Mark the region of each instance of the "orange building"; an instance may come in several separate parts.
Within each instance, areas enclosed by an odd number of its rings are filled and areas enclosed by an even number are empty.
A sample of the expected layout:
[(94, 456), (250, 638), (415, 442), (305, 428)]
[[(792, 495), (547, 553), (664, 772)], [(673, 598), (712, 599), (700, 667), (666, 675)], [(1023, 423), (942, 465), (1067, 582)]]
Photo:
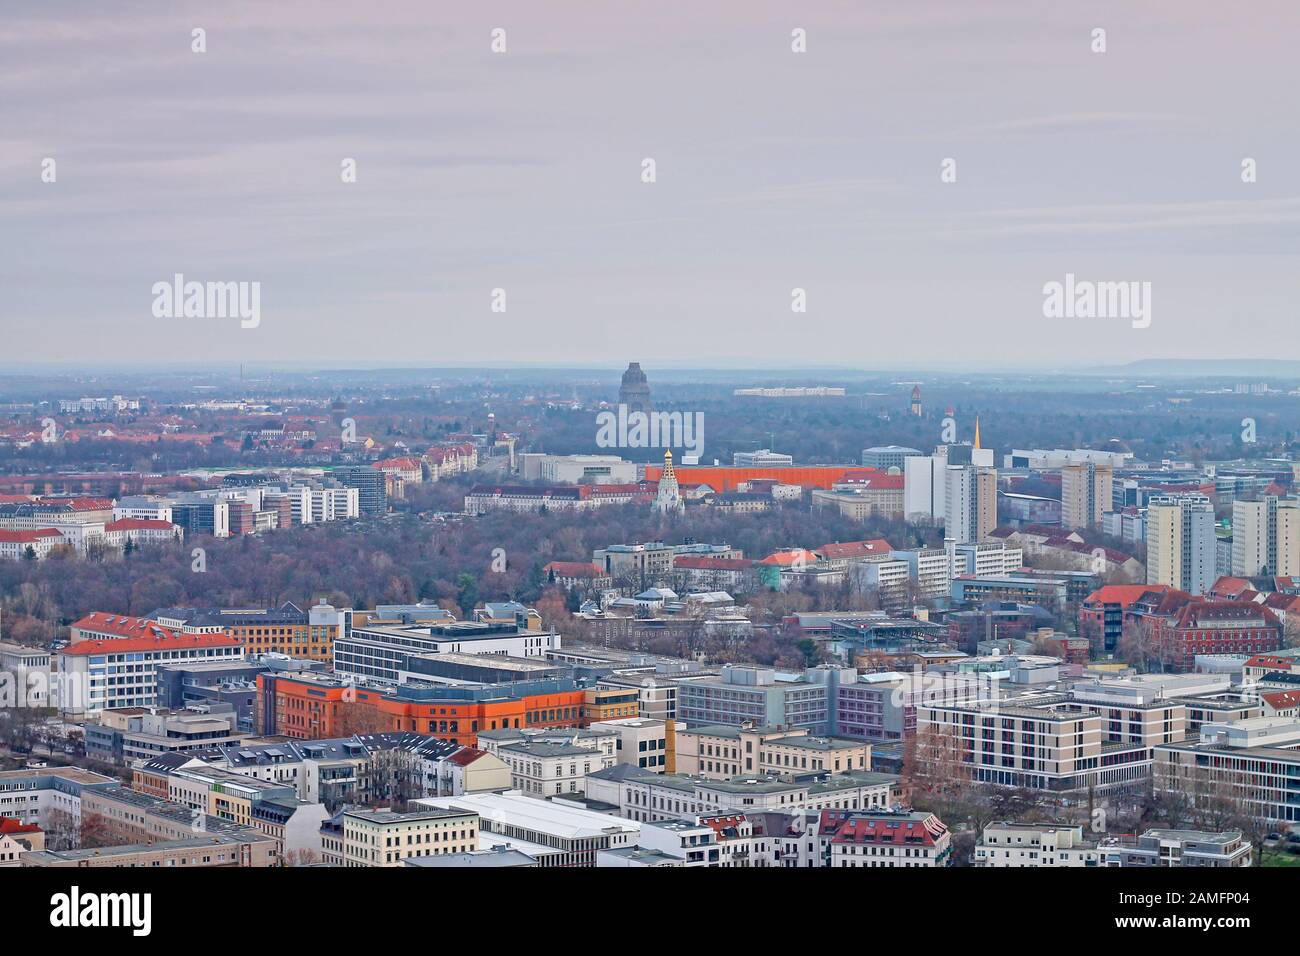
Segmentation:
[[(734, 491), (738, 484), (755, 479), (774, 479), (784, 484), (800, 485), (809, 488), (829, 489), (847, 475), (861, 477), (875, 473), (875, 469), (849, 465), (831, 466), (729, 467), (725, 466), (677, 466), (674, 470), (680, 485), (706, 484), (718, 492)], [(656, 483), (663, 470), (662, 466), (646, 465), (645, 480)]]
[(351, 686), (336, 677), (309, 673), (286, 675), (259, 675), (256, 701), (258, 732), (300, 739), (318, 739), (387, 731), (412, 731), (473, 746), (480, 731), (511, 728), (583, 726), (586, 694), (568, 679), (547, 679), (487, 685), (479, 684), (424, 688), (398, 687), (388, 692)]

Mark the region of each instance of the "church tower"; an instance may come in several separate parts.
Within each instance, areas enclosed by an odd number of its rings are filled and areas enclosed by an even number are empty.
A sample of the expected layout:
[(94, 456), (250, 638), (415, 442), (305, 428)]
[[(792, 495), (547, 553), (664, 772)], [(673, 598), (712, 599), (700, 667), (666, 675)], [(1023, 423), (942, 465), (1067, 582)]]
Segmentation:
[(653, 505), (656, 510), (667, 511), (681, 511), (685, 506), (680, 494), (678, 481), (675, 473), (671, 449), (664, 452), (664, 467), (658, 485), (657, 495)]
[(912, 390), (910, 411), (913, 416), (922, 417), (922, 409), (921, 392), (918, 384)]

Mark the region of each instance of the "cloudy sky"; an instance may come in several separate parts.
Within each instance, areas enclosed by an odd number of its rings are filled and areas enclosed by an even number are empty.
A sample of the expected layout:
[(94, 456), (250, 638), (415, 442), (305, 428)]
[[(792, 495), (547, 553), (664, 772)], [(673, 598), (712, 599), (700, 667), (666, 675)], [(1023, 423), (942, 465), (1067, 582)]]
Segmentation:
[[(758, 0), (447, 2), (408, 0), (185, 3), (0, 0), (0, 361), (213, 361), (429, 364), (463, 363), (833, 365), (1085, 363), (1188, 357), (1300, 357), (1300, 161), (1299, 5), (1290, 0), (1062, 3), (944, 0), (822, 2)], [(155, 318), (151, 286), (178, 273), (190, 280), (261, 282), (261, 324), (245, 330), (235, 318)], [(1151, 282), (1151, 325), (1140, 329), (1124, 318), (1044, 318), (1043, 285), (1069, 273), (1088, 280)], [(791, 312), (791, 289), (806, 289), (807, 313)], [(1242, 159), (1256, 160), (1258, 182), (1242, 183)], [(342, 183), (343, 159), (356, 159), (357, 182)], [(206, 30), (206, 53), (191, 52), (193, 29)], [(957, 182), (940, 181), (944, 159), (956, 160)], [(791, 52), (794, 29), (806, 30), (806, 53)], [(506, 290), (506, 312), (490, 310), (495, 288)], [(642, 183), (643, 159), (655, 160), (656, 182)], [(506, 53), (491, 50), (493, 29), (505, 30)], [(56, 182), (42, 182), (44, 159), (55, 160)], [(1095, 28), (1105, 29), (1105, 53), (1093, 52)]]

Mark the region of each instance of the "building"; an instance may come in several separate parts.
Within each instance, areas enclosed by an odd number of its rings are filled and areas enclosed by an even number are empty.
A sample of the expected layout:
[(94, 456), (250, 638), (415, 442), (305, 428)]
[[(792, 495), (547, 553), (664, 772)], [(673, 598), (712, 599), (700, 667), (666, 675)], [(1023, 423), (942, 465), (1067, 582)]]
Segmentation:
[(997, 470), (969, 465), (949, 465), (944, 469), (945, 497), (944, 522), (945, 536), (961, 543), (983, 541), (997, 526)]
[(277, 608), (162, 608), (154, 611), (149, 617), (168, 629), (184, 634), (225, 634), (237, 640), (249, 655), (281, 654), (293, 658), (331, 663), (335, 640), (351, 633), (353, 614), (352, 609), (338, 609), (323, 603), (304, 611), (290, 601)]
[(1068, 529), (1089, 528), (1101, 525), (1104, 514), (1113, 508), (1112, 487), (1113, 472), (1110, 466), (1089, 461), (1085, 463), (1067, 465), (1061, 469), (1062, 526)]
[(793, 467), (793, 459), (790, 455), (774, 452), (769, 449), (759, 449), (752, 451), (733, 453), (733, 467), (745, 468)]
[(651, 495), (644, 485), (609, 484), (605, 485), (565, 485), (545, 486), (523, 485), (474, 485), (464, 498), (464, 510), (469, 514), (481, 514), (496, 510), (539, 512), (557, 510), (585, 510), (608, 505), (615, 506), (651, 500)]
[(130, 867), (183, 867), (187, 868), (272, 866), (274, 842), (268, 838), (245, 835), (211, 834), (180, 839), (92, 848), (24, 853), (21, 859), (21, 866), (52, 868)]
[(333, 644), (334, 673), (369, 682), (403, 684), (412, 681), (444, 682), (453, 680), (490, 682), (565, 675), (542, 659), (548, 651), (558, 648), (562, 640), (557, 633), (530, 628), (519, 622), (533, 619), (525, 608), (520, 614), (496, 620), (399, 623), (372, 618), (363, 626), (357, 626)]
[(591, 730), (610, 731), (618, 736), (615, 752), (616, 763), (633, 765), (651, 772), (666, 772), (671, 773), (676, 771), (676, 721), (635, 716), (591, 722)]
[(1085, 840), (1082, 826), (1004, 822), (995, 822), (985, 826), (974, 849), (973, 862), (975, 866), (997, 868), (1020, 867), (1094, 867), (1100, 865), (1102, 857), (1097, 842)]
[(1172, 589), (1165, 585), (1107, 585), (1090, 594), (1079, 607), (1079, 635), (1087, 638), (1097, 651), (1112, 651), (1116, 648), (1134, 619), (1130, 612), (1137, 601), (1152, 592), (1162, 595)]
[(439, 686), (411, 683), (399, 687), (367, 686), (337, 676), (306, 673), (258, 674), (257, 720), (260, 734), (281, 735), (300, 741), (346, 736), (345, 731), (360, 724), (372, 730), (411, 731), (473, 747), (482, 731), (506, 728), (581, 726), (586, 693), (570, 679), (549, 678), (498, 683), (468, 683)]
[(58, 530), (53, 528), (42, 528), (31, 530), (0, 530), (0, 559), (19, 560), (28, 558), (43, 559), (56, 549), (73, 547), (73, 543)]
[(527, 453), (520, 456), (520, 475), (527, 480), (538, 480), (553, 484), (632, 484), (638, 481), (638, 464), (614, 455), (552, 455)]
[(149, 631), (149, 636), (81, 640), (58, 651), (58, 669), (72, 690), (63, 702), (64, 715), (76, 718), (96, 715), (106, 709), (155, 706), (158, 702), (158, 667), (163, 664), (191, 663), (243, 659), (244, 652), (238, 641), (224, 634), (173, 634), (160, 628)]
[(1300, 779), (1300, 720), (1275, 716), (1203, 724), (1198, 738), (1162, 744), (1155, 748), (1154, 788), (1157, 794), (1173, 797), (1205, 812), (1222, 812), (1225, 807), (1235, 809), (1247, 817), (1282, 825), (1300, 823), (1300, 807), (1295, 799), (1296, 780)]
[(925, 811), (848, 812), (840, 810), (825, 810), (821, 816), (819, 831), (829, 844), (828, 865), (832, 867), (888, 867), (892, 868), (943, 867), (951, 865), (951, 838), (947, 827), (932, 813)]
[(1243, 577), (1268, 576), (1300, 576), (1300, 500), (1279, 498), (1272, 495), (1266, 495), (1255, 501), (1234, 500), (1232, 515), (1232, 557), (1231, 574)]
[(872, 474), (859, 480), (837, 483), (832, 490), (816, 489), (811, 492), (811, 505), (816, 508), (834, 508), (847, 517), (864, 521), (872, 517), (898, 518), (903, 516), (905, 505), (905, 481), (902, 475), (883, 473)]
[(818, 812), (828, 809), (853, 810), (887, 809), (892, 805), (900, 778), (889, 774), (863, 772), (807, 774), (792, 778), (754, 775), (715, 780), (681, 774), (655, 774), (625, 764), (591, 774), (587, 782), (587, 798), (618, 808), (619, 816), (644, 824), (718, 813)]
[(1110, 867), (1202, 867), (1222, 868), (1247, 867), (1252, 865), (1253, 845), (1240, 831), (1209, 832), (1205, 831), (1168, 829), (1149, 829), (1134, 839), (1116, 839), (1103, 841), (1101, 847), (1102, 865)]
[(45, 833), (37, 824), (25, 824), (16, 818), (0, 816), (0, 867), (11, 867), (18, 866), (23, 855), (29, 852), (43, 850), (45, 846)]
[(876, 446), (863, 450), (861, 454), (861, 464), (865, 467), (873, 468), (885, 473), (892, 468), (897, 468), (901, 474), (904, 468), (905, 459), (909, 457), (924, 456), (924, 452), (918, 449), (902, 446), (891, 445), (887, 446)]
[(990, 684), (974, 674), (929, 674), (917, 671), (912, 673), (888, 672), (861, 674), (855, 682), (840, 682), (838, 689), (838, 732), (849, 738), (884, 744), (902, 743), (916, 733), (918, 707), (928, 702), (952, 704), (973, 704), (990, 696)]
[(871, 767), (871, 746), (863, 741), (810, 735), (806, 730), (787, 730), (769, 727), (693, 726), (677, 730), (677, 772), (712, 780), (720, 780), (755, 774), (772, 776), (869, 771)]
[(723, 666), (720, 677), (686, 681), (679, 684), (677, 695), (677, 717), (688, 724), (721, 724), (739, 727), (747, 723), (759, 726), (787, 726), (821, 734), (828, 733), (830, 720), (829, 693), (827, 685), (807, 681), (803, 675), (791, 675), (762, 666), (733, 664)]
[(1203, 495), (1175, 495), (1151, 498), (1148, 504), (1146, 541), (1148, 552), (1147, 583), (1168, 585), (1194, 595), (1201, 595), (1211, 588), (1216, 578), (1216, 547), (1214, 509), (1211, 500)]
[(557, 584), (567, 590), (593, 594), (612, 586), (612, 578), (591, 562), (559, 561), (552, 561), (542, 568), (548, 582)]
[(633, 820), (556, 801), (538, 800), (512, 791), (503, 794), (476, 794), (459, 797), (442, 797), (417, 800), (415, 804), (429, 808), (477, 814), (483, 835), (506, 845), (525, 844), (537, 845), (550, 850), (538, 860), (540, 867), (595, 867), (598, 853), (604, 850), (635, 847), (642, 826)]
[(402, 867), (408, 859), (469, 853), (478, 850), (478, 814), (468, 810), (430, 809), (401, 813), (388, 810), (367, 810), (353, 809), (342, 813), (342, 858), (338, 864), (347, 867)]
[(381, 516), (387, 512), (387, 486), (388, 476), (380, 469), (367, 466), (338, 466), (330, 474), (344, 487), (357, 489), (360, 514), (367, 517)]
[(233, 708), (225, 704), (201, 705), (177, 711), (156, 707), (131, 707), (101, 710), (98, 714), (99, 723), (87, 723), (84, 728), (84, 740), (87, 756), (108, 763), (123, 765), (167, 753), (184, 753), (237, 742), (244, 736), (237, 728), (238, 718)]
[(496, 755), (510, 767), (512, 788), (534, 797), (543, 798), (560, 795), (584, 795), (586, 791), (586, 777), (591, 773), (614, 765), (615, 759), (591, 748), (567, 743), (551, 743), (543, 741), (525, 740), (520, 742), (502, 745), (496, 748)]
[(111, 777), (78, 768), (64, 767), (0, 771), (0, 816), (16, 819), (23, 825), (37, 825), (48, 834), (63, 826), (78, 828), (82, 822), (82, 800), (88, 792), (118, 786), (118, 781)]
[(1027, 693), (1009, 700), (962, 704), (924, 703), (918, 709), (918, 734), (924, 735), (922, 745), (968, 769), (972, 781), (1039, 790), (1056, 797), (1087, 792), (1132, 791), (1145, 787), (1152, 777), (1153, 753), (1159, 746), (1184, 740), (1188, 732), (1188, 696), (1227, 690), (1228, 678), (1214, 675), (1151, 675), (1077, 683), (1066, 693), (1049, 690)]
[(1136, 626), (1150, 625), (1148, 636), (1164, 663), (1185, 671), (1194, 670), (1196, 656), (1225, 654), (1256, 655), (1278, 650), (1283, 646), (1283, 628), (1276, 615), (1267, 607), (1247, 601), (1213, 601), (1192, 599), (1175, 608), (1166, 607), (1140, 615)]

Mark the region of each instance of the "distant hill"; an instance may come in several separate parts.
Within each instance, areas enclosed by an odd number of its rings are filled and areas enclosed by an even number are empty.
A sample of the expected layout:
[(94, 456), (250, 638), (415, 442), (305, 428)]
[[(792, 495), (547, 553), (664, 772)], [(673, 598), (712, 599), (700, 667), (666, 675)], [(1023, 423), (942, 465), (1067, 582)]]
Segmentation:
[(1086, 374), (1121, 374), (1139, 377), (1195, 377), (1218, 376), (1259, 380), (1271, 378), (1300, 378), (1300, 361), (1279, 359), (1144, 359), (1121, 365), (1092, 367), (1080, 370)]

